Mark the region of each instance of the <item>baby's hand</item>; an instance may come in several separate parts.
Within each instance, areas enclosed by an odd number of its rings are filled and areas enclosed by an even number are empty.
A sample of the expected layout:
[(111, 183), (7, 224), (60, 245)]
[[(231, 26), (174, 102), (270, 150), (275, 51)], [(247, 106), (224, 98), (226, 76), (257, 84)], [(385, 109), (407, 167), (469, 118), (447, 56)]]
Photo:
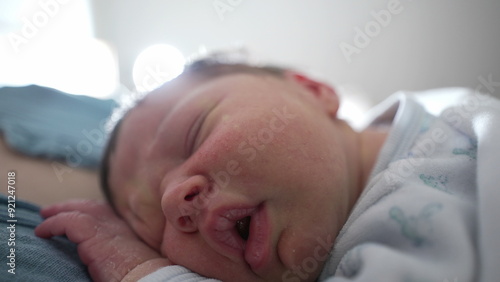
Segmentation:
[(160, 268), (171, 264), (169, 260), (165, 258), (141, 241), (123, 220), (119, 218), (108, 204), (99, 201), (81, 200), (79, 201), (71, 201), (55, 205), (42, 209), (41, 215), (47, 219), (35, 229), (35, 234), (40, 237), (47, 238), (54, 236), (65, 235), (73, 242), (78, 244), (78, 252), (82, 262), (88, 266), (88, 270), (94, 281), (135, 281)]

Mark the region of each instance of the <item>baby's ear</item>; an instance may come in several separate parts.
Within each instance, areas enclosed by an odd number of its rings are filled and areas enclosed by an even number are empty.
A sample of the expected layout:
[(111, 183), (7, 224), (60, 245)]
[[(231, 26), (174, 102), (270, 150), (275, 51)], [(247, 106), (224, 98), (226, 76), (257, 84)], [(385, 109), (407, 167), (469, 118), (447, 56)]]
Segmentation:
[(335, 90), (330, 86), (322, 82), (320, 82), (310, 78), (303, 74), (292, 71), (287, 71), (285, 74), (286, 78), (299, 84), (308, 90), (312, 95), (320, 103), (318, 103), (328, 114), (332, 118), (336, 117), (339, 107), (339, 99), (337, 94)]

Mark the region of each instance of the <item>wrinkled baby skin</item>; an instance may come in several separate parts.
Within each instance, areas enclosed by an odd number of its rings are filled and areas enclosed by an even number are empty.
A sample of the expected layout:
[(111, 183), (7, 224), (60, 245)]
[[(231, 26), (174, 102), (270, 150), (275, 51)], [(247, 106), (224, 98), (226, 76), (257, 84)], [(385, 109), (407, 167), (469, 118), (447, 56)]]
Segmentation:
[(110, 158), (111, 171), (109, 181), (117, 210), (142, 240), (168, 258), (172, 263), (184, 266), (202, 275), (229, 281), (300, 281), (313, 281), (320, 274), (334, 240), (360, 192), (360, 167), (356, 135), (345, 123), (336, 117), (339, 102), (334, 90), (328, 86), (289, 71), (281, 78), (265, 75), (233, 74), (211, 79), (196, 77), (182, 77), (151, 93), (125, 117), (119, 133), (117, 146)]
[(50, 238), (54, 236), (65, 235), (70, 240), (78, 245), (78, 254), (82, 262), (86, 265), (92, 280), (98, 282), (135, 281), (159, 268), (171, 265), (171, 262), (140, 240), (126, 222), (117, 216), (108, 203), (95, 200), (73, 200), (45, 207), (41, 210), (41, 214), (45, 219), (35, 230), (36, 235), (43, 238)]

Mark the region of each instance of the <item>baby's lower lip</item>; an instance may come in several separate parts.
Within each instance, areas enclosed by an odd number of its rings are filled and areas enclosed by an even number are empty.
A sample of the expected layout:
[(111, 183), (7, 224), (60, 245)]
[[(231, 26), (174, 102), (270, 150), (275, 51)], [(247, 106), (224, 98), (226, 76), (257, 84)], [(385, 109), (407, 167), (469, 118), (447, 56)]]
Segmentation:
[(246, 261), (250, 266), (254, 272), (259, 272), (265, 268), (269, 264), (271, 247), (270, 245), (271, 229), (267, 212), (265, 206), (261, 204), (252, 216), (250, 224), (250, 230), (249, 237), (246, 243), (244, 256)]

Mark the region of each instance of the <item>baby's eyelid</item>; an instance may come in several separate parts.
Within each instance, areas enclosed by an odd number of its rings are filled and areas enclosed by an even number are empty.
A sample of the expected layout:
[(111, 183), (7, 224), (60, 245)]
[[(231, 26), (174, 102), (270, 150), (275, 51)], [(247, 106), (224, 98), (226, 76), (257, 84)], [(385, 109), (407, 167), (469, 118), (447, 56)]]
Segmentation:
[(186, 153), (190, 156), (193, 152), (196, 139), (199, 132), (203, 117), (203, 113), (201, 113), (196, 119), (195, 121), (189, 130), (186, 139)]
[(213, 110), (216, 106), (218, 104), (214, 104), (212, 107), (208, 108), (198, 117), (190, 131), (188, 143), (190, 144), (189, 146), (189, 150), (186, 152), (189, 152), (189, 155), (192, 155), (200, 145), (198, 141), (199, 141), (200, 134), (208, 117)]
[(206, 112), (202, 112), (196, 119), (195, 121), (188, 132), (188, 134), (186, 138), (186, 149), (185, 149), (187, 156), (191, 156), (194, 152), (197, 139), (201, 128), (204, 122), (206, 116)]
[(208, 114), (205, 114), (199, 123), (199, 125), (198, 125), (193, 138), (191, 146), (190, 154), (193, 154), (196, 150), (199, 145), (198, 142), (199, 136), (205, 122), (207, 115)]

